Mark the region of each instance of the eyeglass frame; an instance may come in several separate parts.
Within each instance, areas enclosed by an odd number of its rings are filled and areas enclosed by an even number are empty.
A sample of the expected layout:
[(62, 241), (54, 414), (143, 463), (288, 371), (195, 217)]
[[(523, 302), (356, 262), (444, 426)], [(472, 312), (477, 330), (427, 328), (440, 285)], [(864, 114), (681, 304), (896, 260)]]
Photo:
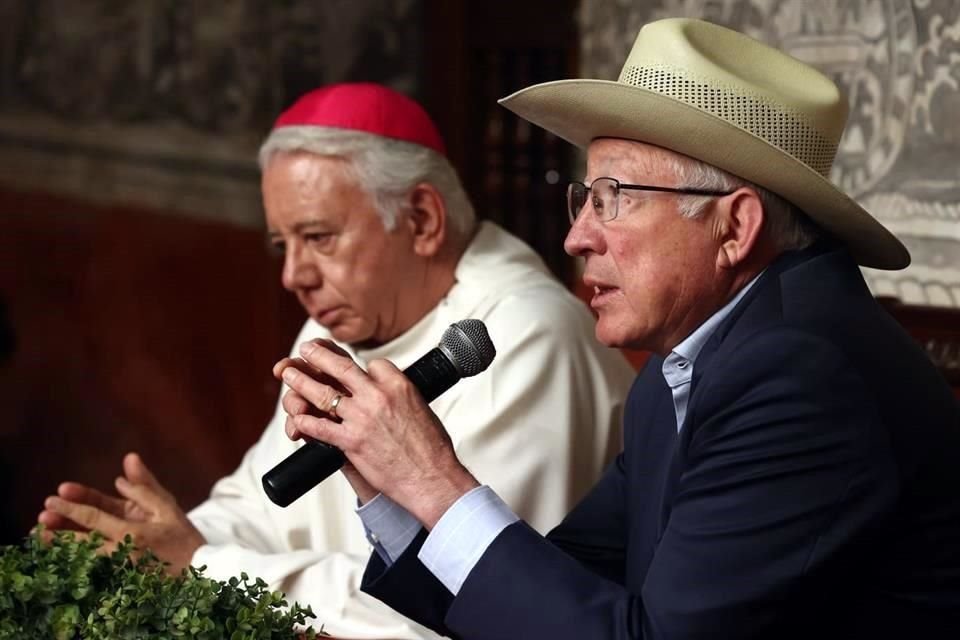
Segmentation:
[(600, 176), (591, 181), (590, 186), (581, 181), (569, 181), (567, 189), (567, 210), (569, 222), (572, 226), (590, 198), (586, 199), (575, 217), (571, 205), (571, 191), (574, 185), (581, 185), (587, 193), (592, 192), (593, 184), (599, 180), (609, 180), (615, 184), (615, 211), (613, 215), (605, 219), (597, 217), (600, 221), (605, 223), (616, 219), (619, 213), (619, 194), (621, 189), (637, 190), (688, 195), (695, 195), (709, 197), (717, 197), (729, 195), (734, 191), (722, 191), (703, 189), (678, 187), (680, 188), (624, 183), (615, 178), (607, 176)]

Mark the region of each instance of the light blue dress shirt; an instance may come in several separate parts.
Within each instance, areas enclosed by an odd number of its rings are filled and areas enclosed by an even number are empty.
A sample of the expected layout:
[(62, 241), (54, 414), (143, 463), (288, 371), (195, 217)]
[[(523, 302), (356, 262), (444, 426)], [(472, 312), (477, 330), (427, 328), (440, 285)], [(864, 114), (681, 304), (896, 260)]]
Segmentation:
[[(446, 587), (455, 596), (472, 569), (489, 546), (502, 530), (520, 518), (487, 486), (480, 486), (465, 494), (447, 510), (427, 537), (418, 554), (420, 560)], [(662, 373), (672, 392), (678, 431), (682, 428), (689, 399), (690, 385), (697, 356), (717, 328), (760, 277), (761, 273), (740, 290), (735, 297), (709, 318), (673, 349), (663, 362)], [(416, 537), (421, 525), (411, 514), (381, 493), (357, 510), (365, 528), (368, 540), (388, 566), (396, 560)]]
[(678, 433), (682, 427), (685, 419), (694, 367), (694, 362), (702, 349), (718, 327), (755, 283), (762, 272), (739, 291), (736, 296), (704, 322), (672, 350), (664, 360), (662, 366), (662, 375), (670, 388), (673, 397)]

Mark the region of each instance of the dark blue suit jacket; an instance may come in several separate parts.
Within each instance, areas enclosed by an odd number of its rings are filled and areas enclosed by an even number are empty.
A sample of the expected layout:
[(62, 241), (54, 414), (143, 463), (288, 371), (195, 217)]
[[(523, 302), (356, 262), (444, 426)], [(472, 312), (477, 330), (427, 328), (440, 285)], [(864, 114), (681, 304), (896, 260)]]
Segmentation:
[(502, 531), (474, 568), (455, 599), (415, 558), (424, 535), (388, 570), (374, 553), (362, 588), (404, 613), (448, 635), (475, 639), (776, 638), (960, 637), (960, 409), (950, 390), (915, 343), (877, 304), (845, 251), (817, 249), (782, 256), (765, 273), (714, 334), (697, 359), (685, 424), (678, 435), (671, 394), (660, 373), (661, 358), (653, 358), (635, 381), (625, 412), (625, 449), (588, 496), (545, 540), (521, 521)]

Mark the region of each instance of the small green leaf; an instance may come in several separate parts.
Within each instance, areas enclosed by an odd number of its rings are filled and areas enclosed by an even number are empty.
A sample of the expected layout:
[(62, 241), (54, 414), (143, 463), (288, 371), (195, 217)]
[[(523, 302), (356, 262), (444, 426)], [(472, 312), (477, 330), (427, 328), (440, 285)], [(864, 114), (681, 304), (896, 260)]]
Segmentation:
[(56, 532), (49, 544), (40, 538), (41, 527), (19, 546), (0, 547), (0, 640), (20, 640), (24, 638), (54, 638), (58, 640), (118, 640), (150, 637), (189, 638), (200, 640), (317, 638), (312, 628), (301, 629), (314, 612), (295, 603), (288, 610), (282, 593), (268, 591), (266, 581), (243, 574), (224, 583), (203, 576), (204, 567), (190, 567), (175, 576), (168, 575), (165, 563), (148, 550), (138, 550), (129, 535), (105, 555), (97, 553), (105, 541), (96, 531), (86, 540), (77, 540), (73, 532)]

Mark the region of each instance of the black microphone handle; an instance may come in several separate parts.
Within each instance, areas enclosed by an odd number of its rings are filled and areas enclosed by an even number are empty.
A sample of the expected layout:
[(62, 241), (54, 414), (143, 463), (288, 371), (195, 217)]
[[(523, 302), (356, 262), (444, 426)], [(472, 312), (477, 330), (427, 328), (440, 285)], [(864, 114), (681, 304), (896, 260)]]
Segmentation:
[(440, 348), (433, 348), (402, 372), (412, 382), (426, 402), (430, 403), (460, 380), (462, 376), (450, 359)]
[[(310, 440), (262, 476), (263, 489), (271, 501), (282, 507), (287, 506), (341, 468), (345, 461), (345, 457), (341, 450), (329, 444), (315, 440)], [(434, 348), (403, 371), (428, 404), (456, 383), (461, 377), (460, 373), (440, 348)]]
[(345, 457), (341, 450), (329, 444), (316, 440), (308, 440), (304, 445), (285, 458), (262, 476), (263, 489), (271, 501), (282, 507), (287, 506), (341, 468), (345, 461)]

